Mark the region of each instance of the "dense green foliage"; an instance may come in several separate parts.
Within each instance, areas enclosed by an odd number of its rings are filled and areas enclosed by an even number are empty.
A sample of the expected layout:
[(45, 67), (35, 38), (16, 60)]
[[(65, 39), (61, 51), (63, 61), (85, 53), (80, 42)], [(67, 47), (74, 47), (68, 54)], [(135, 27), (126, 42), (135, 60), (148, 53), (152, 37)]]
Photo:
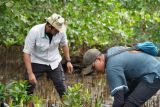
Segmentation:
[(43, 23), (45, 22), (45, 18), (49, 16), (53, 13), (58, 13), (65, 17), (68, 23), (68, 28), (67, 33), (70, 44), (73, 48), (71, 49), (78, 49), (84, 42), (89, 44), (87, 45), (96, 45), (94, 44), (103, 45), (108, 44), (110, 45), (135, 43), (141, 41), (150, 40), (156, 42), (160, 42), (160, 36), (159, 38), (160, 33), (159, 28), (160, 30), (160, 0), (67, 0), (65, 6), (61, 1), (55, 0), (0, 0), (0, 44), (11, 45), (16, 44), (20, 44), (20, 45), (24, 43), (24, 39), (28, 32), (31, 27), (37, 24)]

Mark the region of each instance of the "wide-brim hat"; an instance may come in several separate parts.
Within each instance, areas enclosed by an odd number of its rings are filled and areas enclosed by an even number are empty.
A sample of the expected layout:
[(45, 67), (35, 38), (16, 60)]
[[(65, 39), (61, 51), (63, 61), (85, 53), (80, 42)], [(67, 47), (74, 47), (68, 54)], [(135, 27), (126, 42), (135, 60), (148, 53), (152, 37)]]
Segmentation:
[(52, 25), (54, 27), (60, 32), (64, 32), (65, 34), (66, 30), (66, 28), (65, 19), (60, 15), (55, 13), (53, 14), (45, 20)]
[(85, 75), (89, 74), (93, 72), (92, 65), (92, 63), (96, 60), (97, 56), (101, 54), (101, 52), (97, 49), (90, 49), (86, 51), (83, 57), (83, 64), (87, 67), (82, 70), (82, 74)]

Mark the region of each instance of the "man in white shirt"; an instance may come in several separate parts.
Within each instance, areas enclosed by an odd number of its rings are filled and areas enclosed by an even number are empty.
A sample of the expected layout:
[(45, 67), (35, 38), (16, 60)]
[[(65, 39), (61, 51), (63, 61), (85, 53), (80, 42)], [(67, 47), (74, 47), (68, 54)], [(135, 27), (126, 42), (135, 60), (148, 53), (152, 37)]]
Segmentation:
[(27, 36), (25, 40), (25, 43), (23, 51), (23, 57), (27, 72), (25, 75), (25, 79), (28, 80), (29, 80), (29, 85), (28, 92), (29, 94), (33, 94), (34, 89), (36, 84), (37, 84), (37, 80), (42, 74), (47, 73), (48, 77), (52, 80), (58, 93), (60, 93), (59, 94), (61, 98), (65, 91), (65, 86), (63, 82), (64, 78), (64, 74), (63, 69), (61, 63), (62, 58), (59, 52), (59, 46), (61, 47), (65, 57), (67, 64), (68, 72), (71, 73), (72, 73), (73, 69), (73, 67), (71, 63), (71, 59), (70, 59), (68, 43), (66, 33), (66, 26), (64, 18), (60, 15), (55, 13), (53, 15), (47, 18), (46, 23), (37, 25), (31, 28), (31, 30), (29, 31)]

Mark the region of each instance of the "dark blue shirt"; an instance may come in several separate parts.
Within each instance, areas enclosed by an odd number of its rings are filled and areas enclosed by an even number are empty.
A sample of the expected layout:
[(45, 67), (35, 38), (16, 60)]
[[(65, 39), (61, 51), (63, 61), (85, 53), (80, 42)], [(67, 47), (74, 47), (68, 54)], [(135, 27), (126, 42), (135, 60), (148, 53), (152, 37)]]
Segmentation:
[[(141, 52), (135, 53), (127, 51), (114, 56), (110, 57), (107, 62), (106, 69), (106, 73), (108, 80), (109, 86), (111, 91), (111, 95), (114, 95), (117, 91), (121, 90), (125, 90), (126, 93), (128, 90), (127, 81), (130, 80), (142, 80), (142, 79), (149, 83), (154, 83), (152, 82), (156, 79), (160, 79), (160, 61), (159, 61), (154, 57), (145, 53)], [(109, 49), (107, 54), (110, 55), (116, 53), (125, 48), (126, 47), (121, 47), (117, 46), (119, 47), (113, 47)]]

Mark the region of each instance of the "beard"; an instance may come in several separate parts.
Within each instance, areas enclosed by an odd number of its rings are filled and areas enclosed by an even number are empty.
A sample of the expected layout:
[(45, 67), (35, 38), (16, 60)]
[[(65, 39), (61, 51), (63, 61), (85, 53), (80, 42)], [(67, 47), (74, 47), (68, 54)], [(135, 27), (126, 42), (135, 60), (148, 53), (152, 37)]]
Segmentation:
[(53, 36), (53, 34), (51, 33), (47, 33), (47, 32), (45, 33), (49, 36)]
[(52, 33), (47, 32), (45, 33), (49, 36), (55, 36), (57, 33), (58, 32)]

